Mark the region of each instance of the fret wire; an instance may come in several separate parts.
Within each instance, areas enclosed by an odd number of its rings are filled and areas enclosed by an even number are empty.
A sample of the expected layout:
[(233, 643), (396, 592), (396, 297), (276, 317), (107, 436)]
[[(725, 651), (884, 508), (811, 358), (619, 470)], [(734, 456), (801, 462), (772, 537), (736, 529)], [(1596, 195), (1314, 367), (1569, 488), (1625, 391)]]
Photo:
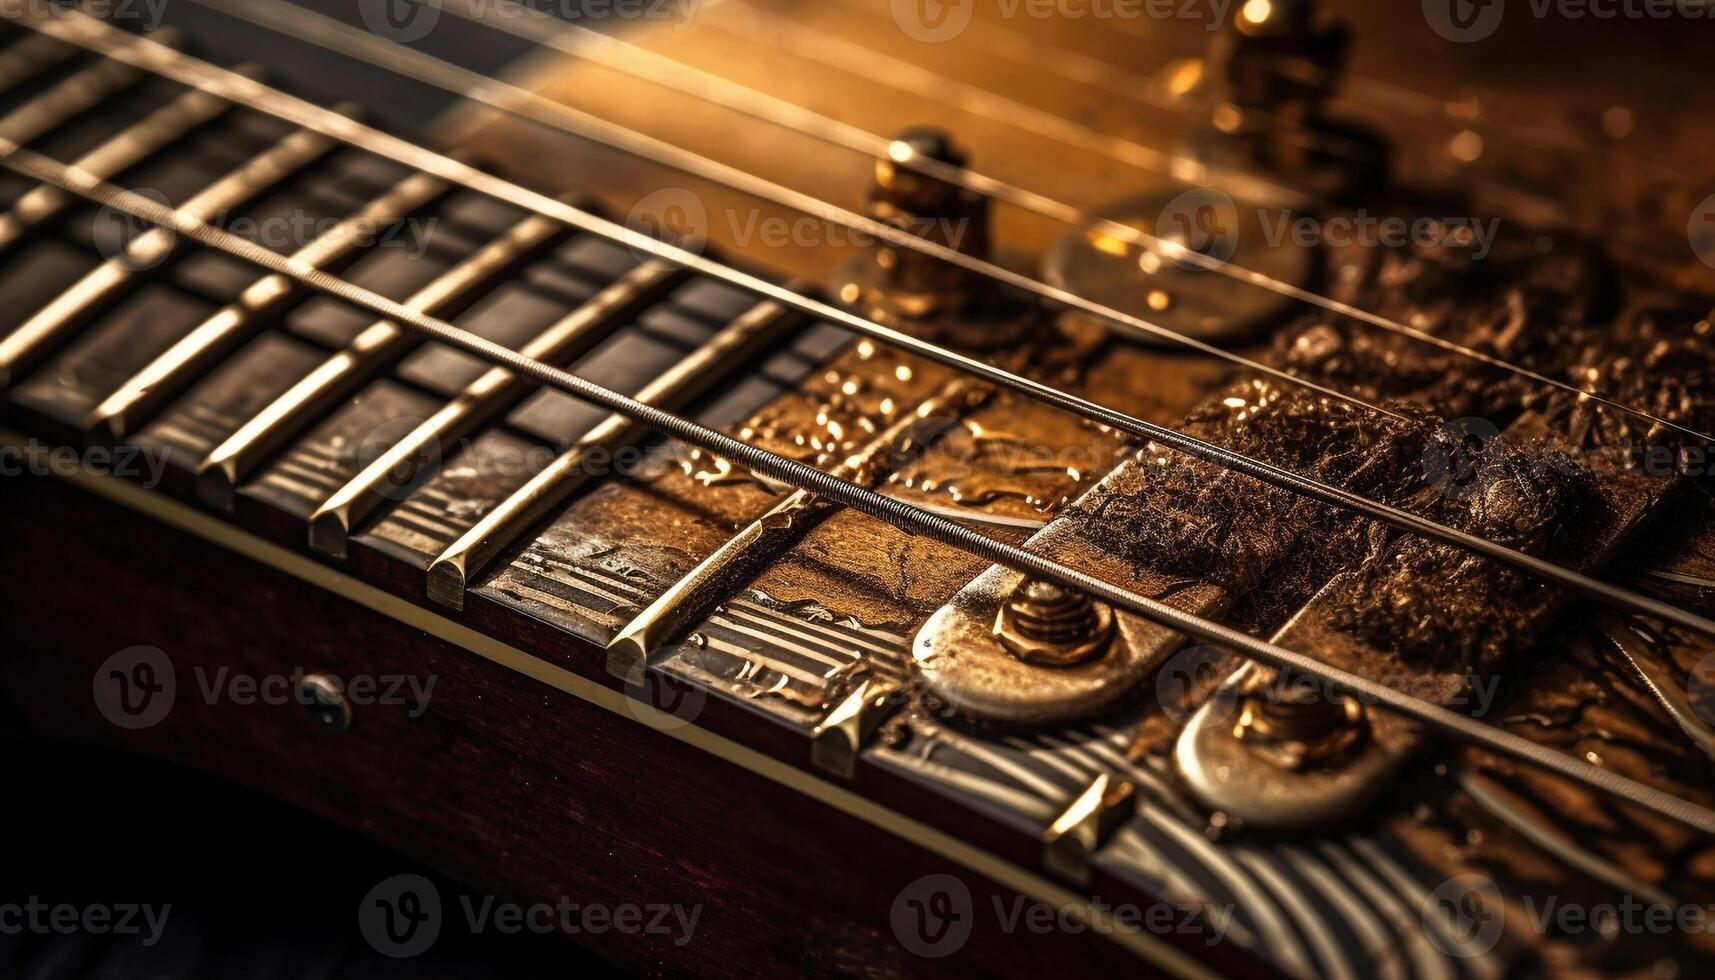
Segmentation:
[[(171, 232), (153, 227), (128, 244), (123, 254), (107, 259), (0, 340), (0, 389), (10, 386), (92, 316), (177, 251), (180, 244)], [(285, 136), (268, 149), (226, 173), (181, 205), (183, 212), (199, 219), (209, 219), (266, 191), (333, 149), (335, 140), (300, 129)]]
[[(1023, 394), (1033, 399), (1283, 489), (1376, 519), (1393, 527), (1487, 557), (1601, 603), (1666, 621), (1715, 637), (1715, 620), (1489, 540), (1129, 415), (883, 325), (682, 248), (655, 239), (450, 157), (236, 74), (81, 16), (70, 20), (20, 20), (8, 13), (15, 21), (192, 86), (206, 88), (344, 142), (392, 158), (475, 191), (687, 267), (754, 294), (848, 328), (860, 334)], [(0, 9), (13, 11), (22, 0), (0, 0)]]
[[(637, 77), (857, 152), (887, 157), (897, 164), (1074, 227), (1083, 228), (1163, 256), (1381, 329), (1676, 431), (1709, 443), (1715, 436), (1671, 420), (1439, 336), (1400, 321), (1189, 248), (1127, 224), (1101, 218), (1069, 204), (982, 173), (917, 154), (890, 156), (894, 141), (621, 40), (558, 21), (511, 0), (466, 0), (468, 12), (438, 0), (432, 4), (458, 16), (604, 65)], [(190, 0), (202, 6), (230, 11), (237, 2), (254, 7), (258, 0)], [(628, 66), (613, 51), (650, 61), (659, 71), (652, 73)], [(863, 72), (870, 72), (870, 59), (856, 59)], [(490, 8), (500, 6), (513, 13), (497, 17)], [(1340, 210), (1325, 201), (1315, 205), (1326, 210)], [(851, 43), (817, 31), (839, 45)], [(802, 32), (815, 30), (786, 20)], [(727, 5), (737, 10), (738, 0)]]
[[(648, 435), (648, 429), (622, 414), (611, 414), (479, 520), (431, 562), (428, 574), (428, 598), (454, 609), (462, 609), (467, 585), (512, 543), (595, 478), (586, 461), (598, 453), (612, 460), (621, 450), (636, 446)], [(801, 314), (771, 301), (755, 305), (634, 395), (638, 402), (675, 412), (703, 395), (804, 320)]]
[[(327, 498), (310, 517), (309, 543), (313, 549), (335, 557), (346, 558), (349, 537), (361, 521), (385, 502), (387, 494), (405, 488), (416, 475), (426, 448), (443, 449), (522, 400), (533, 388), (528, 381), (501, 368), (492, 368), (465, 388), (458, 396), (376, 457), (371, 463)], [(530, 340), (519, 353), (534, 360), (556, 363), (573, 360), (621, 330), (633, 315), (687, 277), (685, 271), (654, 260), (639, 266)]]
[[(373, 323), (255, 415), (207, 455), (197, 467), (197, 494), (206, 504), (227, 511), (235, 506), (237, 488), (259, 465), (374, 376), (410, 351), (422, 339), (389, 317)], [(563, 225), (540, 215), (530, 215), (407, 298), (402, 307), (419, 314), (436, 314), (467, 303), (496, 282), (504, 274), (563, 235)], [(311, 265), (281, 255), (297, 269), (315, 269), (318, 275), (328, 274)], [(303, 282), (303, 277), (293, 274), (289, 277)]]
[[(231, 103), (202, 91), (193, 90), (182, 95), (76, 160), (74, 166), (105, 179), (117, 176), (197, 127), (207, 123), (231, 108)], [(70, 208), (75, 199), (49, 186), (37, 186), (17, 200), (6, 214), (0, 217), (0, 253), (18, 243), (34, 228), (54, 219)]]
[[(194, 383), (214, 363), (252, 333), (255, 327), (278, 311), (298, 293), (298, 286), (288, 277), (271, 274), (249, 285), (235, 301), (216, 311), (120, 385), (85, 417), (82, 428), (112, 442), (125, 438), (165, 402)], [(422, 173), (413, 173), (295, 253), (292, 258), (325, 270), (352, 258), (372, 240), (375, 229), (389, 225), (430, 204), (450, 189), (447, 183)]]
[[(617, 631), (606, 645), (608, 673), (631, 683), (640, 683), (649, 658), (665, 643), (682, 632), (713, 605), (737, 592), (746, 582), (775, 562), (829, 513), (832, 508), (805, 489), (795, 488), (708, 555)], [(832, 477), (871, 487), (885, 472), (877, 461), (896, 446), (901, 438), (924, 418), (940, 416), (974, 396), (985, 397), (993, 390), (962, 376), (949, 381), (829, 471)]]
[(538, 361), (437, 318), (211, 226), (187, 214), (96, 179), (11, 142), (0, 139), (0, 165), (29, 178), (53, 184), (103, 206), (110, 206), (276, 273), (290, 276), (307, 286), (455, 348), (622, 415), (636, 423), (734, 461), (794, 487), (1023, 574), (1055, 583), (1268, 665), (1322, 679), (1355, 696), (1407, 716), (1435, 730), (1576, 781), (1710, 835), (1715, 833), (1715, 811), (1595, 766), (1371, 680), (1133, 592), (1025, 548), (997, 540), (907, 503), (742, 441)]

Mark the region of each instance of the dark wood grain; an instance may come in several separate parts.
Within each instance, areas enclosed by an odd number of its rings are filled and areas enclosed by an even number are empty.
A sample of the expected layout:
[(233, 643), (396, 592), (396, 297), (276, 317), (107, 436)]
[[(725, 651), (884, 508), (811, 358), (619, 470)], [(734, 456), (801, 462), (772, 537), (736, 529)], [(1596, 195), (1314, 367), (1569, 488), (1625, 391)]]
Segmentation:
[[(727, 976), (791, 973), (880, 977), (963, 972), (1011, 976), (1060, 969), (1150, 975), (1147, 968), (1119, 946), (1086, 933), (1003, 934), (993, 900), (1011, 908), (1012, 893), (923, 849), (666, 735), (542, 685), (358, 605), (54, 480), (5, 480), (2, 508), (14, 579), (6, 591), (9, 652), (0, 671), (31, 723), (46, 734), (166, 759), (247, 785), (357, 831), (486, 891), (524, 901), (701, 905), (694, 939), (681, 947), (657, 934), (579, 936), (603, 956), (645, 973)], [(360, 705), (346, 734), (323, 730), (300, 705), (240, 705), (225, 697), (206, 704), (195, 672), (222, 669), (260, 676), (300, 668), (343, 676), (404, 674), (436, 680), (428, 710), (413, 720), (404, 705)], [(895, 895), (918, 877), (954, 873), (969, 885), (975, 900), (975, 929), (967, 946), (947, 961), (916, 958), (897, 943), (888, 920)], [(127, 732), (105, 721), (90, 696), (95, 667), (114, 652), (141, 643), (165, 650), (176, 667), (178, 696), (169, 717), (154, 728)], [(283, 841), (258, 841), (254, 853), (220, 856), (221, 861), (314, 861)], [(220, 813), (179, 813), (190, 829), (222, 820)], [(134, 806), (173, 809), (173, 799), (138, 799)]]

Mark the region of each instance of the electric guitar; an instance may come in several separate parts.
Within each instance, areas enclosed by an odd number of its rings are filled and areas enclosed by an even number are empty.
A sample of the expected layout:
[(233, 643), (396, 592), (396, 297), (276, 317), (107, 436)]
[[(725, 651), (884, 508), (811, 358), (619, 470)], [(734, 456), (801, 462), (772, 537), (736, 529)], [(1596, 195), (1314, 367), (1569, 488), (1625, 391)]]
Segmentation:
[[(1691, 8), (1664, 9), (1592, 55), (1590, 25), (1557, 8), (1426, 2), (1407, 11), (1283, 0), (1218, 3), (655, 0), (553, 9), (498, 0), (65, 4), (0, 0), (0, 370), (10, 554), (4, 687), (37, 732), (163, 759), (257, 788), (525, 909), (601, 906), (612, 928), (551, 927), (638, 972), (895, 976), (1081, 974), (1332, 977), (1673, 976), (1708, 967), (1715, 828), (1711, 508), (1704, 480), (1715, 411), (1709, 316), (1715, 197), (1704, 197)], [(380, 953), (410, 958), (457, 922), (411, 882), (386, 881), (352, 925)]]

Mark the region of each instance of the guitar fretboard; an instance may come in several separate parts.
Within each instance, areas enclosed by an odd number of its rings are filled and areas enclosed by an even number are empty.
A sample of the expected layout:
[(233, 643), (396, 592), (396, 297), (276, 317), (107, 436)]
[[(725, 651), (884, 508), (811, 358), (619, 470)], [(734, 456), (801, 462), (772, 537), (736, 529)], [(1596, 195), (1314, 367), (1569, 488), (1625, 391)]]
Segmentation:
[[(481, 562), (460, 551), (465, 577), (474, 579), (570, 499), (661, 453), (645, 431), (560, 393), (543, 390), (236, 261), (20, 179), (0, 180), (0, 307), (8, 311), (0, 351), (11, 411), (22, 427), (70, 443), (121, 442), (162, 454), (170, 487), (222, 510), (264, 511), (259, 524), (338, 558), (357, 550), (424, 571), (482, 521)], [(651, 402), (686, 409), (707, 424), (732, 428), (850, 344), (850, 335), (629, 251), (272, 119), (24, 31), (7, 35), (0, 133), (402, 302)]]

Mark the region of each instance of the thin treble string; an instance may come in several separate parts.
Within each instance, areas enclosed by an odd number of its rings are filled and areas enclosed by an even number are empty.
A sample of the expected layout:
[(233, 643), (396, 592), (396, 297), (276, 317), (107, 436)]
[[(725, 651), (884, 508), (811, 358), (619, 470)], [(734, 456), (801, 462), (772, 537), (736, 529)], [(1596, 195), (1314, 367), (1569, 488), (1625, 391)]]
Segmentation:
[[(1094, 88), (1176, 115), (1189, 115), (1208, 110), (1214, 104), (1208, 100), (1193, 106), (1184, 100), (1160, 94), (1156, 81), (1086, 53), (1028, 36), (1023, 33), (979, 19), (971, 19), (959, 36), (960, 45), (971, 42), (989, 53), (1035, 71), (1046, 70), (1066, 80)], [(1368, 148), (1344, 137), (1319, 131), (1275, 113), (1235, 106), (1243, 122), (1253, 121), (1280, 142), (1303, 147), (1318, 148), (1348, 160), (1361, 161), (1374, 156)], [(875, 18), (889, 17), (861, 0), (832, 0), (849, 8)]]
[(677, 246), (665, 243), (417, 144), (399, 138), (266, 85), (81, 15), (69, 20), (19, 16), (18, 5), (28, 0), (0, 0), (8, 19), (139, 68), (256, 109), (325, 136), (400, 161), (417, 170), (715, 278), (749, 292), (1056, 407), (1281, 488), (1495, 560), (1612, 607), (1656, 617), (1714, 637), (1715, 620), (1471, 534), (1109, 408), (882, 325)]
[[(557, 19), (511, 0), (466, 0), (463, 10), (459, 1), (424, 0), (456, 16), (590, 60), (641, 79), (867, 155), (890, 157), (895, 163), (1075, 227), (1083, 227), (1167, 257), (1421, 342), (1706, 442), (1715, 442), (1715, 436), (1617, 401), (1601, 392), (1576, 386), (1397, 321), (1197, 251), (1129, 225), (1097, 217), (1067, 204), (970, 169), (900, 150), (895, 141), (641, 47)], [(742, 0), (727, 0), (722, 9), (739, 10)], [(496, 16), (495, 7), (505, 7), (520, 15)], [(636, 67), (631, 61), (647, 62), (655, 71)]]
[[(790, 35), (821, 51), (821, 61), (877, 84), (912, 93), (935, 89), (934, 99), (969, 113), (1070, 146), (1079, 146), (1127, 165), (1162, 174), (1184, 185), (1227, 183), (1246, 196), (1289, 201), (1308, 206), (1327, 207), (1329, 203), (1277, 182), (1241, 172), (1210, 167), (1202, 161), (1133, 140), (1103, 133), (1086, 125), (897, 58), (741, 0), (726, 0), (721, 9), (726, 16), (704, 20), (708, 27), (807, 57), (807, 53), (781, 44), (780, 34)], [(737, 19), (744, 27), (724, 22)]]
[(536, 93), (380, 37), (349, 24), (306, 10), (286, 0), (189, 0), (194, 3), (463, 96), (519, 118), (623, 150), (628, 153), (724, 185), (919, 252), (1037, 296), (1053, 304), (1101, 318), (1127, 331), (1179, 345), (1398, 421), (1403, 417), (1383, 407), (1152, 322), (874, 219)]
[[(1093, 226), (1100, 232), (1233, 279), (1414, 340), (1647, 421), (1707, 442), (1715, 442), (1715, 436), (1620, 402), (1593, 389), (1582, 388), (1379, 314), (1201, 252), (1118, 222), (1100, 221)], [(993, 120), (1018, 126), (1017, 103), (940, 74), (896, 59), (822, 30), (754, 6), (746, 0), (727, 0), (722, 9), (754, 19), (749, 29), (736, 32), (758, 43), (779, 43), (771, 39), (787, 33), (827, 55), (825, 63), (880, 84), (904, 88), (897, 78), (907, 75), (916, 80), (906, 89), (917, 94), (938, 87), (967, 93), (965, 98), (952, 99), (942, 96), (939, 100), (963, 109), (973, 96), (985, 96), (999, 101), (985, 115)], [(1055, 116), (1067, 126), (1088, 129), (1084, 124)], [(1077, 223), (1088, 223), (1092, 216), (1084, 215)], [(878, 71), (876, 65), (886, 64), (887, 72)], [(1047, 132), (1038, 132), (1050, 138), (1059, 138)], [(716, 29), (729, 30), (717, 22)]]
[(325, 272), (313, 265), (227, 233), (179, 210), (138, 195), (0, 138), (0, 165), (16, 173), (165, 228), (369, 312), (419, 334), (623, 416), (667, 436), (733, 460), (781, 482), (1021, 573), (1091, 595), (1120, 609), (1207, 642), (1228, 647), (1259, 663), (1319, 678), (1341, 690), (1407, 716), (1439, 732), (1563, 776), (1707, 834), (1715, 835), (1715, 811), (1355, 674), (1123, 588), (1038, 553), (987, 536), (914, 505), (842, 479), (601, 386)]
[[(1217, 106), (1209, 97), (1193, 101), (1159, 93), (1156, 80), (1079, 51), (1050, 43), (983, 20), (973, 19), (960, 34), (960, 43), (972, 42), (990, 53), (1033, 70), (1047, 70), (1067, 80), (1127, 98), (1144, 105), (1181, 115), (1209, 112)], [(1238, 113), (1238, 125), (1263, 132), (1281, 144), (1319, 149), (1331, 155), (1358, 163), (1374, 162), (1376, 150), (1348, 138), (1317, 129), (1275, 113), (1226, 103), (1224, 107)], [(1464, 178), (1486, 199), (1516, 211), (1538, 206), (1515, 189), (1480, 176), (1468, 175)], [(1631, 248), (1661, 248), (1655, 237), (1639, 237), (1623, 230), (1609, 229), (1609, 235)], [(886, 16), (862, 0), (833, 0), (876, 18)], [(1542, 215), (1537, 220), (1558, 225), (1568, 224), (1562, 216)], [(1662, 167), (1662, 173), (1685, 184), (1686, 178)], [(1651, 167), (1651, 162), (1625, 157), (1627, 162)], [(1366, 88), (1374, 83), (1366, 79), (1359, 82)], [(1618, 151), (1607, 149), (1608, 154), (1618, 156)]]

